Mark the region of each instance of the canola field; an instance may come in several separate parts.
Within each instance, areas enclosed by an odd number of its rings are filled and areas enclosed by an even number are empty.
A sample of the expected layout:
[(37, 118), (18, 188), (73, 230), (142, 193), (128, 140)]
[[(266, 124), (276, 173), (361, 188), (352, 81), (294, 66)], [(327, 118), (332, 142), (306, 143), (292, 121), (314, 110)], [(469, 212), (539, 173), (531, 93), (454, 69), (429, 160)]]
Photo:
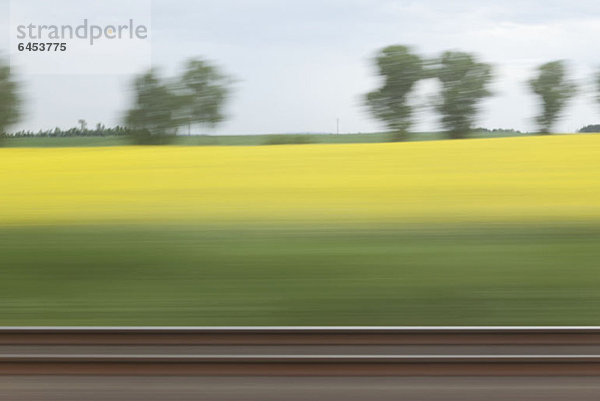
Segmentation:
[(323, 145), (254, 147), (116, 147), (96, 148), (0, 149), (0, 325), (600, 325), (600, 136), (586, 135), (388, 144)]
[(30, 149), (0, 149), (0, 225), (77, 224), (100, 223), (181, 223), (191, 224), (224, 223), (365, 223), (370, 224), (508, 222), (571, 222), (597, 220), (600, 216), (600, 136), (586, 135), (392, 144), (326, 145), (251, 147), (139, 147)]

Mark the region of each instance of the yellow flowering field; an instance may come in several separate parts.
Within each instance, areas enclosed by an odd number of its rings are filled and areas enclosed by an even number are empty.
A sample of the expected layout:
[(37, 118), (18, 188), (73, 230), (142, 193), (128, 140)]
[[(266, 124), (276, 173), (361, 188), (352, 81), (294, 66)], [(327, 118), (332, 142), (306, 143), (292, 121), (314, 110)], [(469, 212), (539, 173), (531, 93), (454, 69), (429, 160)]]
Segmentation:
[(141, 147), (0, 149), (0, 225), (164, 222), (187, 223), (234, 223), (247, 222), (270, 223), (426, 223), (573, 221), (600, 220), (600, 135), (562, 135), (558, 136), (404, 143), (242, 147)]

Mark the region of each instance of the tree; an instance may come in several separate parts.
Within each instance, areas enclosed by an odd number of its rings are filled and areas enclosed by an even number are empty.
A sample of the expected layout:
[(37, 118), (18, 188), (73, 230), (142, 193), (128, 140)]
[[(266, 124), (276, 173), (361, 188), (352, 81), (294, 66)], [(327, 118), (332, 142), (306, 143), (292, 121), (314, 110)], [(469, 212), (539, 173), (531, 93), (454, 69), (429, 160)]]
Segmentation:
[(479, 62), (472, 54), (448, 51), (443, 54), (438, 61), (434, 73), (441, 83), (441, 93), (435, 107), (441, 116), (441, 122), (449, 137), (455, 139), (466, 137), (471, 131), (477, 115), (479, 103), (485, 98), (493, 95), (488, 88), (493, 78), (491, 65)]
[(79, 118), (78, 123), (80, 125), (80, 129), (82, 133), (83, 132), (87, 131), (87, 124), (86, 120), (82, 119), (80, 119)]
[(0, 62), (0, 137), (5, 136), (8, 127), (18, 122), (21, 116), (21, 99), (18, 84), (13, 78), (11, 72), (10, 67)]
[(230, 92), (230, 85), (232, 81), (229, 77), (220, 72), (218, 68), (207, 61), (198, 59), (193, 59), (188, 61), (183, 75), (180, 80), (180, 84), (181, 94), (184, 98), (184, 118), (190, 127), (193, 124), (205, 125), (212, 127), (223, 121), (225, 117), (222, 110)]
[(383, 84), (381, 88), (366, 95), (366, 104), (373, 116), (385, 123), (390, 130), (394, 131), (393, 139), (402, 141), (407, 139), (412, 123), (413, 110), (409, 103), (409, 96), (417, 82), (424, 78), (423, 61), (418, 55), (413, 54), (410, 48), (405, 46), (392, 46), (382, 49), (375, 59), (379, 74), (383, 79)]
[(156, 71), (152, 70), (136, 78), (133, 85), (135, 100), (133, 108), (126, 113), (126, 124), (138, 143), (159, 144), (167, 143), (173, 140), (182, 126), (189, 127), (193, 124), (205, 124), (212, 127), (225, 119), (221, 109), (229, 93), (229, 87), (230, 79), (220, 73), (216, 67), (204, 61), (198, 60), (192, 60), (188, 63), (184, 74), (179, 78), (167, 81), (158, 76)]
[(182, 108), (183, 101), (157, 74), (155, 70), (151, 70), (136, 78), (133, 85), (135, 99), (133, 108), (127, 112), (125, 120), (136, 142), (142, 144), (164, 144), (170, 142), (177, 133), (177, 129), (181, 124), (181, 120), (177, 118), (178, 112)]
[(559, 118), (561, 113), (570, 99), (576, 94), (577, 88), (567, 77), (567, 69), (564, 61), (554, 61), (541, 65), (538, 69), (538, 74), (536, 78), (532, 79), (528, 82), (532, 91), (541, 98), (542, 111), (536, 118), (539, 128), (540, 134), (549, 134), (553, 126)]

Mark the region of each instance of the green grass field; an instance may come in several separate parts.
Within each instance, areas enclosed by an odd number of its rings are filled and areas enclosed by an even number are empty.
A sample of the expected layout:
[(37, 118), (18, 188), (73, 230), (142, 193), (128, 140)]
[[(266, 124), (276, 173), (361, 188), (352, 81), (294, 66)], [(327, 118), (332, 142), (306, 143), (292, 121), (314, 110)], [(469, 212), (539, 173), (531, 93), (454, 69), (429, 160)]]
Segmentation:
[[(129, 144), (130, 140), (123, 137), (36, 137), (32, 138), (7, 138), (2, 144), (7, 147), (83, 147), (106, 146), (120, 146)], [(192, 146), (256, 146), (269, 143), (271, 138), (283, 135), (267, 135), (205, 136), (182, 136), (173, 144)], [(387, 142), (391, 136), (386, 133), (371, 133), (367, 134), (344, 134), (340, 135), (330, 134), (311, 134), (301, 135), (313, 143), (326, 143), (330, 144), (353, 143), (376, 143)], [(427, 141), (444, 139), (443, 133), (437, 132), (414, 133), (412, 141)], [(487, 133), (472, 133), (471, 138), (497, 138), (513, 136), (525, 136), (526, 134), (515, 134), (508, 132), (491, 134)]]
[(201, 228), (189, 226), (144, 226), (136, 227), (115, 226), (0, 228), (0, 325), (596, 325), (600, 323), (600, 246), (600, 227), (435, 227), (398, 230), (357, 228), (351, 231), (328, 228)]

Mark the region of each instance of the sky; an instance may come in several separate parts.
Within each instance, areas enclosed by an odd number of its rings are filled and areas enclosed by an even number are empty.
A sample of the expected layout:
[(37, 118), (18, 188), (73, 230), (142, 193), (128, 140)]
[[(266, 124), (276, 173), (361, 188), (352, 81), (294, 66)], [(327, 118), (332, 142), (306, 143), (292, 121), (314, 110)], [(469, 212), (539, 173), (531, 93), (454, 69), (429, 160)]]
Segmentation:
[[(195, 133), (232, 135), (241, 134), (307, 132), (335, 132), (338, 118), (341, 132), (376, 132), (385, 128), (370, 116), (362, 101), (364, 94), (376, 88), (379, 82), (372, 60), (379, 49), (394, 44), (408, 45), (424, 57), (435, 57), (447, 50), (460, 50), (476, 54), (480, 60), (494, 65), (493, 97), (482, 103), (477, 126), (491, 128), (511, 128), (527, 131), (535, 130), (534, 117), (538, 110), (537, 100), (525, 86), (539, 64), (560, 59), (567, 60), (572, 78), (580, 85), (580, 92), (565, 112), (555, 131), (572, 132), (586, 125), (600, 122), (600, 107), (594, 100), (592, 76), (600, 67), (600, 56), (595, 46), (600, 34), (600, 2), (585, 0), (570, 1), (560, 0), (449, 1), (431, 0), (153, 0), (152, 5), (152, 63), (166, 78), (178, 74), (187, 58), (200, 57), (213, 61), (236, 80), (226, 111), (228, 120), (216, 129), (201, 129)], [(119, 124), (131, 102), (131, 74), (48, 75), (19, 73), (14, 71), (22, 84), (26, 107), (23, 121), (12, 129), (44, 129), (74, 127), (79, 119), (85, 119), (91, 127), (100, 122), (108, 126)], [(415, 91), (412, 103), (420, 105), (414, 131), (440, 130), (437, 115), (426, 106), (436, 91), (435, 82), (422, 82)], [(8, 0), (0, 0), (0, 26), (5, 33), (0, 39), (0, 54), (7, 55), (9, 28)]]

